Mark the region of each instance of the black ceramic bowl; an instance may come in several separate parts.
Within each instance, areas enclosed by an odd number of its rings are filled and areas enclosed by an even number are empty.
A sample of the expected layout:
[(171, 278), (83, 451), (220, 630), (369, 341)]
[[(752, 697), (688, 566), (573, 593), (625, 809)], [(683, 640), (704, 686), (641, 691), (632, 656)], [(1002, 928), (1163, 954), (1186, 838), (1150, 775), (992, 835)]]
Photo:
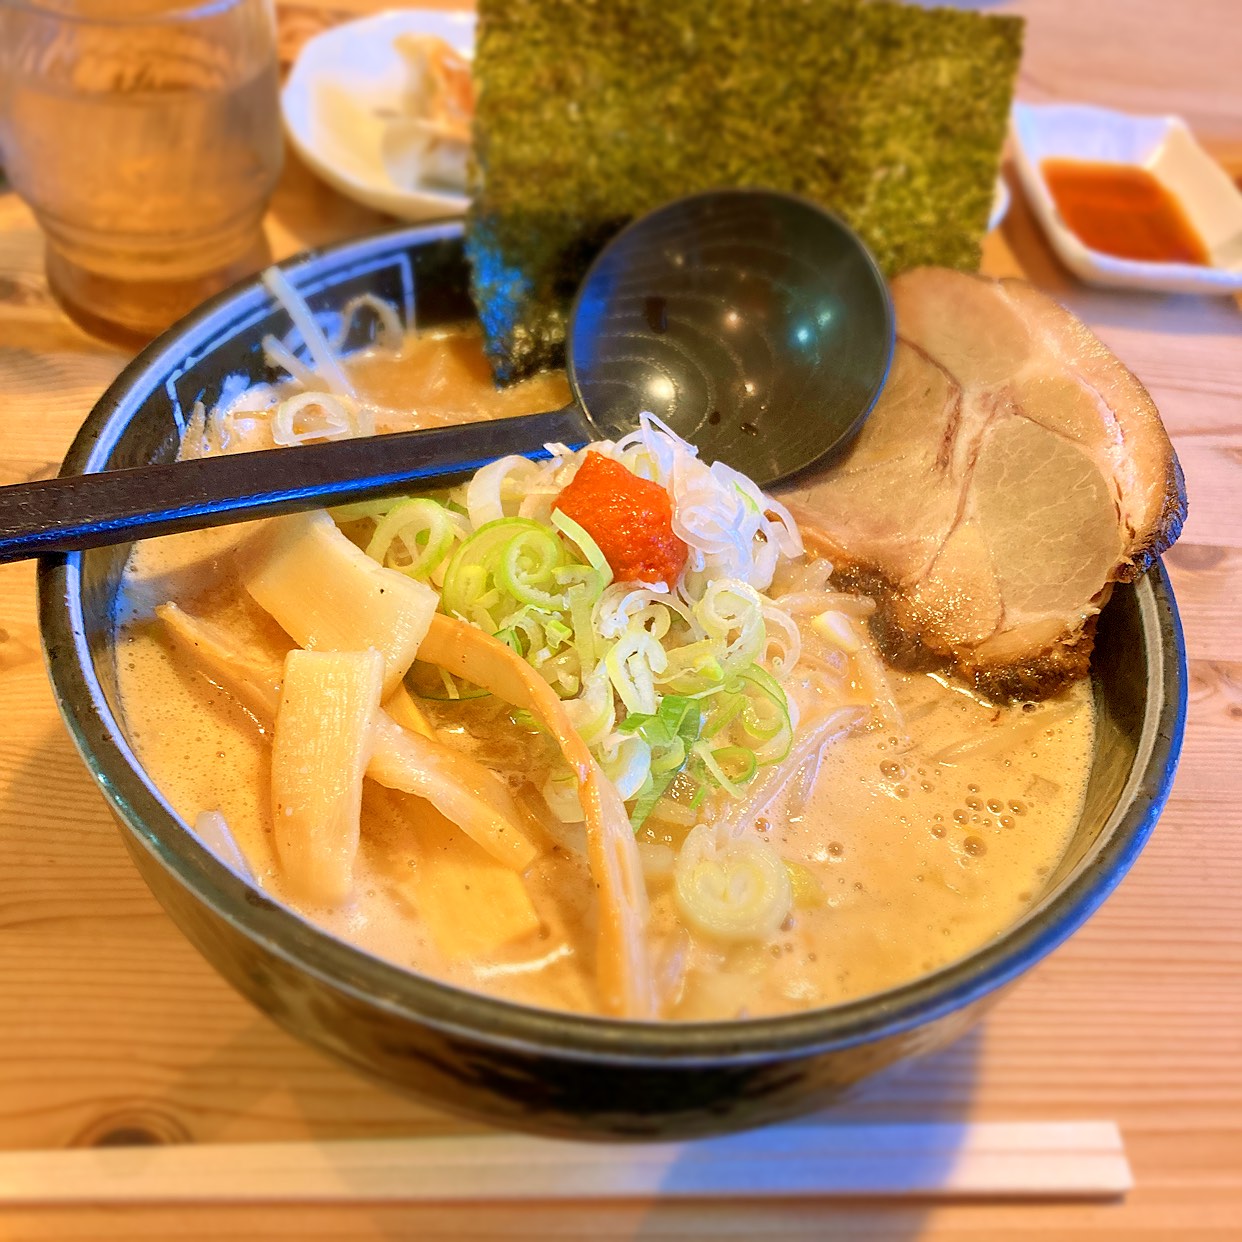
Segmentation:
[[(1100, 731), (1085, 809), (1071, 848), (1035, 909), (1007, 932), (961, 961), (903, 987), (833, 1008), (772, 1019), (706, 1024), (635, 1024), (524, 1008), (417, 977), (321, 932), (241, 882), (199, 844), (165, 802), (131, 753), (117, 704), (112, 613), (125, 547), (45, 560), (39, 578), (42, 635), (60, 709), (89, 768), (114, 812), (134, 861), (163, 906), (202, 953), (236, 988), (287, 1029), (366, 1074), (451, 1108), (506, 1125), (572, 1135), (679, 1135), (755, 1125), (821, 1107), (847, 1085), (896, 1061), (938, 1048), (972, 1024), (988, 1001), (1079, 927), (1127, 871), (1151, 831), (1169, 790), (1183, 729), (1187, 677), (1174, 600), (1161, 567), (1116, 592), (1100, 620), (1093, 671)], [(185, 415), (199, 398), (211, 405), (229, 374), (270, 380), (259, 346), (265, 332), (287, 330), (287, 319), (255, 281), (215, 299), (146, 349), (105, 394), (80, 432), (65, 462), (65, 472), (95, 471), (170, 459)], [(361, 291), (376, 291), (426, 327), (471, 317), (459, 225), (408, 228), (300, 257), (285, 265), (314, 308), (327, 313)]]

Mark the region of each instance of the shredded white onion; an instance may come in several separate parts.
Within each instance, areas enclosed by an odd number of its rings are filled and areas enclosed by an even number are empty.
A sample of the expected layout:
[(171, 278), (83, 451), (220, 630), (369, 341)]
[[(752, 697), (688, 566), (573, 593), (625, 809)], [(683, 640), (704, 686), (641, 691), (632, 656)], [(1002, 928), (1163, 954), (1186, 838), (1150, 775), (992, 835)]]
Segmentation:
[(375, 314), (380, 324), (378, 343), (380, 348), (394, 352), (400, 349), (405, 333), (405, 329), (393, 305), (371, 293), (364, 293), (353, 298), (343, 307), (337, 329), (329, 344), (334, 353), (341, 353), (358, 310), (369, 309)]
[(796, 623), (785, 611), (773, 604), (765, 602), (762, 607), (762, 614), (765, 626), (765, 644), (761, 657), (763, 661), (777, 679), (782, 681), (792, 671), (801, 657), (801, 633)]
[(479, 469), (465, 486), (464, 505), (473, 528), (477, 530), (489, 522), (516, 515), (516, 502), (506, 508), (506, 493), (515, 501), (527, 492), (527, 481), (533, 482), (539, 471), (539, 466), (520, 456), (509, 456), (497, 460)]
[(798, 557), (803, 551), (801, 538), (787, 509), (759, 489), (750, 479), (719, 461), (709, 466), (699, 459), (697, 449), (682, 440), (654, 415), (642, 414), (639, 428), (616, 444), (615, 454), (620, 461), (630, 454), (652, 471), (652, 477), (670, 490), (673, 502), (675, 531), (691, 550), (690, 572), (709, 578), (729, 577), (740, 579), (761, 592), (769, 588), (779, 557)]
[(269, 365), (279, 367), (284, 370), (306, 389), (319, 389), (321, 385), (312, 367), (302, 362), (290, 348), (271, 333), (263, 338), (262, 345), (265, 358)]
[(337, 440), (366, 434), (364, 427), (366, 416), (351, 398), (318, 392), (303, 392), (287, 398), (278, 405), (271, 419), (271, 435), (277, 445), (287, 446), (322, 440)]
[(294, 289), (285, 274), (273, 265), (262, 274), (262, 281), (287, 312), (299, 332), (317, 370), (331, 392), (353, 396), (354, 389), (339, 362), (330, 344), (315, 320), (306, 302)]
[(281, 400), (281, 395), (273, 385), (261, 384), (242, 391), (233, 401), (223, 400), (216, 413), (216, 417), (222, 419), (231, 418), (239, 414), (266, 412)]

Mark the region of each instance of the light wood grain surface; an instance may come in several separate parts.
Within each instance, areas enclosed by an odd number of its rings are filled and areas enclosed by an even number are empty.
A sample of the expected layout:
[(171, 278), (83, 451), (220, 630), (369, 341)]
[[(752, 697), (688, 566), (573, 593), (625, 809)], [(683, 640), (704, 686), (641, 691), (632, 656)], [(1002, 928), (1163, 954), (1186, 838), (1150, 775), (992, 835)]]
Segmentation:
[[(1124, 1135), (1137, 1186), (1123, 1201), (1089, 1204), (679, 1203), (367, 1206), (51, 1209), (0, 1214), (0, 1239), (407, 1238), (822, 1239), (1242, 1238), (1242, 449), (1242, 312), (1233, 301), (1098, 292), (1079, 285), (1056, 263), (1017, 191), (1008, 221), (987, 245), (988, 271), (1024, 274), (1080, 313), (1149, 387), (1178, 446), (1192, 505), (1182, 540), (1166, 559), (1182, 611), (1191, 667), (1190, 717), (1180, 775), (1156, 835), (1129, 877), (1086, 928), (1029, 975), (973, 1034), (936, 1058), (887, 1074), (862, 1088), (834, 1117), (872, 1121), (1117, 1119)], [(247, 1141), (458, 1133), (470, 1127), (362, 1081), (286, 1036), (229, 990), (182, 939), (141, 883), (57, 716), (42, 665), (36, 629), (32, 565), (0, 566), (0, 1147), (11, 1149), (151, 1141)], [(1020, 10), (1030, 19), (1019, 94), (1028, 99), (1071, 99), (1184, 116), (1234, 176), (1242, 175), (1242, 9), (1237, 0), (1031, 0), (976, 8)], [(52, 474), (82, 417), (127, 359), (68, 324), (45, 289), (40, 236), (23, 204), (0, 189), (0, 483)], [(267, 222), (275, 253), (370, 230), (384, 221), (320, 185), (291, 158)], [(306, 4), (285, 25), (304, 32), (319, 19)], [(361, 0), (334, 0), (335, 13), (381, 6)]]

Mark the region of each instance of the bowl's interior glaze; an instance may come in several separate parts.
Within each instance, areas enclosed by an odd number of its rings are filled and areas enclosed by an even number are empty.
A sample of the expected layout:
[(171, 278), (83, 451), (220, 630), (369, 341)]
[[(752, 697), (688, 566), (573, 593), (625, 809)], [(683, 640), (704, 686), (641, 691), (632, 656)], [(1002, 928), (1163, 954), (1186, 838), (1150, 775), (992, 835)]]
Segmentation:
[[(126, 547), (45, 562), (40, 577), (42, 628), (54, 685), (67, 723), (98, 782), (139, 843), (158, 855), (184, 886), (258, 942), (272, 946), (323, 978), (337, 979), (422, 1022), (441, 1020), (488, 1032), (498, 1023), (502, 1037), (626, 1059), (730, 1058), (854, 1044), (943, 1016), (1015, 977), (1077, 928), (1121, 878), (1151, 831), (1171, 784), (1184, 721), (1186, 686), (1183, 646), (1173, 599), (1159, 565), (1135, 585), (1119, 587), (1100, 618), (1093, 669), (1100, 728), (1085, 810), (1069, 851), (1034, 908), (1006, 934), (959, 962), (898, 989), (827, 1010), (741, 1023), (637, 1025), (526, 1010), (417, 978), (327, 936), (251, 891), (209, 858), (138, 768), (124, 737), (116, 695), (113, 608)], [(262, 359), (263, 335), (288, 331), (288, 319), (252, 281), (215, 300), (138, 357), (95, 409), (66, 460), (66, 472), (110, 469), (170, 459), (185, 419), (197, 400), (212, 406), (228, 376), (245, 375), (252, 383), (277, 379)], [(326, 315), (360, 292), (374, 292), (404, 310), (406, 322), (425, 326), (459, 322), (471, 315), (458, 224), (395, 232), (298, 260), (290, 269), (313, 309)], [(350, 344), (364, 345), (369, 328), (363, 323)]]

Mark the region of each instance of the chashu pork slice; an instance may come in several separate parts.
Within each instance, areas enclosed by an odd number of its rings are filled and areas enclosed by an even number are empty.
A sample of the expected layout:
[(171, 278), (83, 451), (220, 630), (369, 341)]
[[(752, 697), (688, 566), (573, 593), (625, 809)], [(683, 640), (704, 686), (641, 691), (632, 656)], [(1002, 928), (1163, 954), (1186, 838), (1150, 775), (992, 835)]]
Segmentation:
[(877, 599), (876, 630), (891, 658), (910, 667), (946, 662), (994, 697), (1034, 697), (1052, 692), (1087, 671), (1096, 616), (1115, 582), (1133, 580), (1176, 539), (1187, 511), (1182, 473), (1156, 409), (1144, 387), (1080, 321), (1045, 295), (1019, 280), (998, 281), (939, 268), (920, 268), (901, 275), (892, 284), (898, 338), (890, 377), (880, 399), (848, 455), (789, 495), (808, 541), (835, 561), (837, 581)]

